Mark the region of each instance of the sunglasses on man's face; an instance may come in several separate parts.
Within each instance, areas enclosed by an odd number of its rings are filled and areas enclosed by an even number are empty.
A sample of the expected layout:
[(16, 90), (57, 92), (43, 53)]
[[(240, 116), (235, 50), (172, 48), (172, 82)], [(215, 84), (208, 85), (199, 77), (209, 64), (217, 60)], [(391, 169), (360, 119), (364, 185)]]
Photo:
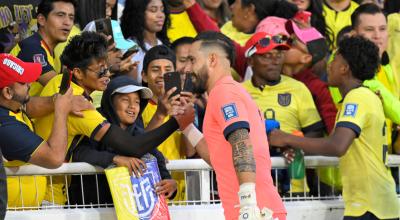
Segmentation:
[(106, 68), (104, 68), (97, 72), (89, 68), (86, 68), (89, 70), (93, 72), (97, 73), (98, 78), (101, 78), (107, 75), (107, 73), (109, 73), (112, 67), (111, 65)]
[(276, 44), (278, 44), (289, 43), (290, 39), (290, 38), (285, 35), (275, 35), (273, 36), (266, 36), (266, 37), (259, 40), (258, 43), (260, 46), (264, 47), (268, 47), (272, 42)]

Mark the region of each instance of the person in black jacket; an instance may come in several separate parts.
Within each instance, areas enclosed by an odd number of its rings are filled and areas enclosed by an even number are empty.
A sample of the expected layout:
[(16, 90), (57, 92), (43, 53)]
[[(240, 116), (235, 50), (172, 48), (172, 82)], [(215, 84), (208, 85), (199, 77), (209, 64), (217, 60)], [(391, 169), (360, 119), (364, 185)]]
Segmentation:
[[(139, 134), (146, 135), (141, 122), (141, 115), (142, 111), (147, 104), (148, 99), (152, 97), (152, 91), (146, 87), (142, 87), (134, 80), (127, 76), (118, 76), (110, 82), (102, 97), (100, 111), (105, 118), (111, 123), (120, 127), (134, 136)], [(126, 166), (131, 174), (137, 176), (141, 176), (145, 167), (145, 163), (141, 160), (137, 158), (117, 154), (113, 149), (101, 143), (92, 141), (88, 138), (84, 138), (79, 144), (72, 154), (72, 162), (86, 162), (101, 167), (106, 168), (114, 164), (118, 166)], [(82, 182), (84, 195), (84, 202), (82, 196), (81, 180), (80, 176), (73, 176), (69, 190), (70, 204), (101, 204), (112, 203), (112, 199), (105, 175), (97, 175), (98, 188), (96, 190), (96, 179), (94, 175), (83, 176)], [(177, 184), (175, 180), (171, 179), (171, 175), (166, 168), (166, 162), (162, 153), (156, 149), (152, 149), (149, 153), (157, 159), (158, 166), (162, 180), (157, 184), (156, 191), (160, 194), (164, 194), (166, 198), (173, 199), (176, 193)]]

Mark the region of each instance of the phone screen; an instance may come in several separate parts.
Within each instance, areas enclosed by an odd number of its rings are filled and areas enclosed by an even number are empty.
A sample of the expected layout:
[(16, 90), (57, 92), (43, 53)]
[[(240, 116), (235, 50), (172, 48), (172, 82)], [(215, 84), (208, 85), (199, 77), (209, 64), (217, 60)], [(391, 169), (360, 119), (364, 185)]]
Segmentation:
[(180, 73), (176, 72), (169, 72), (164, 74), (164, 86), (165, 92), (168, 92), (171, 88), (175, 87), (177, 88), (173, 93), (171, 96), (176, 96), (174, 95), (180, 94), (181, 90), (181, 82)]
[(111, 23), (111, 19), (109, 18), (105, 18), (101, 19), (95, 20), (96, 31), (99, 33), (101, 33), (107, 36), (111, 36), (111, 38), (108, 42), (109, 45), (113, 44), (114, 42), (112, 27)]
[(70, 85), (72, 78), (72, 72), (65, 68), (63, 71), (62, 76), (62, 80), (60, 86), (59, 93), (61, 94), (65, 94), (68, 89), (70, 86)]

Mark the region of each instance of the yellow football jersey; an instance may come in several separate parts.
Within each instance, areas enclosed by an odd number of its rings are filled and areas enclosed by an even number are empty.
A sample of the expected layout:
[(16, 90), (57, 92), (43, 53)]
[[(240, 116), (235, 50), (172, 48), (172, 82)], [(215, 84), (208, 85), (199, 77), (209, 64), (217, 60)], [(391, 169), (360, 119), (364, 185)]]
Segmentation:
[[(46, 177), (42, 176), (26, 176), (16, 177), (9, 176), (7, 179), (8, 207), (36, 207), (40, 206), (45, 196), (47, 183)], [(25, 124), (33, 131), (33, 126), (27, 116), (21, 113), (12, 113), (10, 110), (10, 114), (14, 116), (17, 120)], [(28, 163), (16, 160), (14, 161), (4, 161), (4, 166), (9, 167), (22, 166)]]
[(323, 5), (323, 13), (325, 20), (326, 25), (331, 29), (333, 36), (332, 42), (334, 42), (334, 47), (336, 46), (336, 41), (337, 35), (341, 29), (347, 26), (351, 25), (351, 15), (355, 10), (358, 6), (358, 4), (352, 1), (350, 1), (350, 5), (345, 9), (342, 11), (336, 11), (330, 7), (325, 3)]
[[(180, 131), (176, 131), (166, 139), (163, 143), (158, 146), (158, 150), (163, 153), (164, 156), (169, 160), (174, 160), (185, 159), (185, 154), (181, 143), (182, 135)], [(172, 178), (177, 181), (177, 193), (173, 201), (186, 201), (185, 192), (185, 177), (183, 172), (171, 172)], [(143, 122), (146, 128), (155, 113), (157, 109), (157, 105), (153, 102), (149, 101), (148, 105), (147, 105), (142, 114)], [(165, 117), (164, 122), (169, 121), (169, 117)]]
[[(305, 133), (309, 131), (313, 131), (315, 129), (323, 128), (323, 124), (317, 110), (311, 94), (307, 87), (301, 82), (287, 76), (281, 74), (281, 81), (277, 84), (272, 86), (266, 85), (262, 90), (254, 86), (250, 80), (245, 81), (243, 84), (244, 87), (255, 101), (257, 105), (264, 114), (264, 119), (274, 119), (279, 121), (281, 130), (291, 134), (295, 131), (302, 131)], [(296, 193), (307, 191), (308, 192), (309, 188), (303, 179), (291, 179), (291, 192)]]
[(281, 80), (278, 84), (271, 86), (265, 85), (262, 91), (258, 88), (253, 86), (251, 80), (248, 80), (243, 83), (244, 88), (246, 89), (255, 101), (262, 112), (263, 112), (265, 119), (274, 119), (280, 122), (280, 129), (285, 132), (291, 133), (294, 131), (303, 131), (303, 134), (317, 126), (323, 126), (320, 116), (317, 110), (311, 94), (307, 87), (301, 82), (282, 74)]
[(345, 202), (345, 216), (360, 216), (368, 211), (372, 213), (380, 219), (385, 219), (398, 218), (400, 205), (396, 194), (394, 181), (390, 171), (386, 165), (387, 153), (386, 124), (382, 105), (380, 99), (371, 91), (367, 88), (362, 87), (351, 90), (344, 99), (341, 111), (338, 113), (336, 127), (346, 127), (353, 130), (356, 133), (357, 137), (350, 146), (344, 156), (340, 157), (339, 167), (342, 174), (343, 192), (343, 198)]
[[(87, 110), (83, 112), (84, 117), (78, 117), (71, 115), (68, 116), (68, 122), (67, 126), (68, 130), (68, 149), (75, 138), (76, 145), (84, 136), (92, 137), (94, 131), (97, 131), (103, 124), (106, 120), (100, 113), (95, 110)], [(54, 193), (54, 201), (58, 204), (65, 204), (66, 200), (65, 186), (66, 180), (62, 177), (53, 177), (52, 181), (53, 185), (53, 193), (49, 185), (47, 192), (45, 200), (52, 202), (53, 201), (52, 194)], [(34, 125), (36, 133), (44, 139), (47, 140), (50, 135), (54, 119), (54, 113), (45, 116), (40, 118), (35, 118), (35, 125)], [(57, 75), (51, 79), (43, 89), (40, 96), (51, 96), (59, 92), (59, 87), (61, 83), (62, 75)], [(84, 91), (83, 88), (72, 82), (71, 81), (71, 86), (73, 89), (73, 95), (82, 95)]]

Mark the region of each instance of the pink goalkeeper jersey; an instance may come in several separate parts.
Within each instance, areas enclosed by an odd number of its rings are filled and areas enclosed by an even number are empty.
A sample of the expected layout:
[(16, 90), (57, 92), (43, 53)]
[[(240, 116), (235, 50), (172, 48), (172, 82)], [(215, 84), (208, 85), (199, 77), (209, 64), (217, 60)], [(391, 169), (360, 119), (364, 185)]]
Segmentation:
[(232, 153), (232, 148), (230, 144), (227, 140), (227, 136), (233, 131), (239, 128), (248, 128), (253, 149), (254, 156), (256, 163), (256, 188), (257, 202), (260, 209), (266, 207), (272, 210), (276, 214), (285, 214), (286, 211), (279, 195), (273, 183), (271, 175), (271, 163), (267, 138), (265, 131), (265, 126), (263, 118), (257, 106), (245, 89), (230, 76), (225, 76), (218, 81), (210, 92), (203, 126), (204, 135), (208, 146), (211, 162), (213, 167), (216, 172), (219, 195), (222, 201), (225, 218), (229, 220), (233, 219), (237, 220), (239, 213), (239, 200), (237, 194), (239, 190), (239, 184), (233, 164)]

